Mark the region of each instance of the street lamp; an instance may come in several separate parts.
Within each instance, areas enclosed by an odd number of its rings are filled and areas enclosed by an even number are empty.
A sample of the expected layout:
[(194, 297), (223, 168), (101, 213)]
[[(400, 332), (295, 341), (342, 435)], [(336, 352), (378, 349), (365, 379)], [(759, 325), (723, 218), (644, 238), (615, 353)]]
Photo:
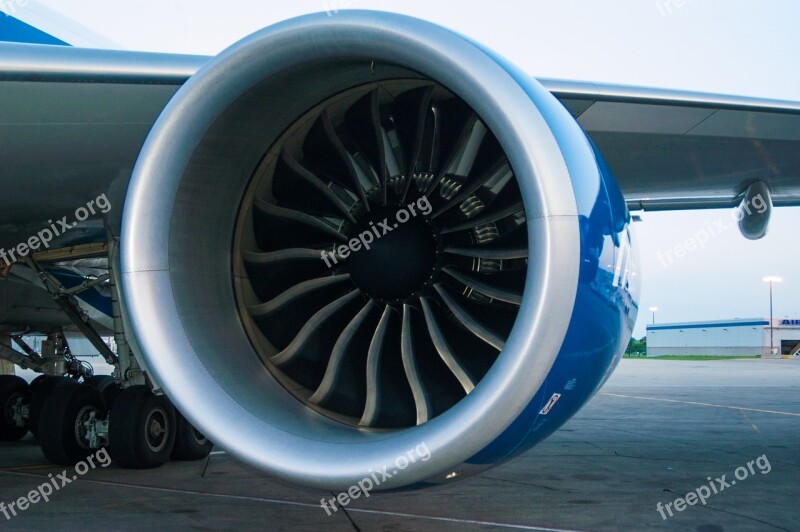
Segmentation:
[(655, 324), (655, 312), (658, 311), (658, 307), (652, 306), (654, 307), (649, 307), (650, 312), (651, 310), (652, 316), (652, 324)]
[(782, 278), (777, 276), (768, 276), (763, 278), (763, 282), (767, 282), (769, 284), (770, 304), (770, 320), (769, 324), (770, 328), (770, 354), (774, 354), (774, 349), (773, 334), (774, 330), (773, 323), (773, 283), (778, 283), (782, 282)]

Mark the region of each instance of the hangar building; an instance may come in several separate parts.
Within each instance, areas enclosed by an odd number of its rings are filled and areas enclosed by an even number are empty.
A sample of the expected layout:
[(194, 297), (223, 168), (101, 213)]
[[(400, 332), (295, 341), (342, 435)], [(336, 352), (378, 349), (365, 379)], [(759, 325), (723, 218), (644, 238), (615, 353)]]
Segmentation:
[[(647, 326), (647, 357), (670, 356), (770, 356), (770, 319), (753, 318), (717, 321), (657, 324)], [(773, 320), (773, 342), (778, 355), (790, 356), (800, 354), (800, 320), (779, 318)]]

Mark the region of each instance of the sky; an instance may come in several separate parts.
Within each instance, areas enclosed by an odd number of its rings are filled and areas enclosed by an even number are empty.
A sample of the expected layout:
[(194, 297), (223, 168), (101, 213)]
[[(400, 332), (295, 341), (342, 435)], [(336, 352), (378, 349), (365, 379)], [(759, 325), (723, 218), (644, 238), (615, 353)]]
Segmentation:
[[(512, 0), (297, 0), (282, 2), (258, 0), (138, 0), (134, 2), (112, 2), (105, 0), (5, 0), (18, 3), (19, 18), (47, 13), (47, 7), (125, 49), (214, 55), (253, 31), (288, 18), (312, 12), (336, 12), (349, 8), (394, 11), (445, 25), (489, 46), (535, 76), (658, 87), (800, 101), (800, 34), (797, 30), (800, 8), (798, 0), (587, 0), (530, 1)], [(776, 209), (768, 236), (757, 242), (744, 240), (727, 210), (643, 214), (643, 221), (636, 224), (643, 283), (640, 317), (634, 335), (643, 337), (645, 324), (653, 320), (649, 307), (659, 307), (654, 319), (660, 323), (769, 316), (768, 286), (761, 281), (764, 275), (780, 275), (785, 280), (775, 287), (774, 316), (800, 318), (800, 247), (796, 245), (800, 224), (800, 208)], [(678, 259), (667, 251), (704, 231), (712, 233), (706, 245)]]

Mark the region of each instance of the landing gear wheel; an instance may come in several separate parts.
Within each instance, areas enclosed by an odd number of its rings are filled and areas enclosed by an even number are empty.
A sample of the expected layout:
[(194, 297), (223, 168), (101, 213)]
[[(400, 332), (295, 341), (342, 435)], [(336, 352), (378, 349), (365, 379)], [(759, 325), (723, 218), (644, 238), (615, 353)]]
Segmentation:
[(171, 457), (174, 460), (192, 461), (207, 458), (213, 447), (213, 443), (197, 430), (181, 413), (176, 410), (177, 429), (175, 442)]
[(31, 432), (38, 438), (39, 434), (40, 419), (43, 407), (47, 399), (54, 390), (61, 385), (69, 385), (78, 384), (72, 379), (67, 377), (45, 376), (41, 380), (37, 377), (34, 382), (39, 380), (32, 389), (30, 401), (29, 416), (29, 427)]
[(121, 391), (112, 409), (109, 428), (109, 449), (112, 459), (121, 467), (131, 469), (145, 469), (159, 467), (168, 461), (173, 450), (176, 433), (176, 417), (174, 408), (166, 397), (153, 395), (146, 386), (135, 386)]
[(99, 391), (104, 400), (106, 408), (110, 410), (122, 390), (116, 383), (114, 377), (107, 375), (95, 375), (86, 380), (84, 383), (93, 387)]
[(94, 387), (84, 384), (58, 385), (46, 400), (42, 410), (39, 422), (40, 428), (40, 444), (45, 457), (52, 463), (64, 465), (73, 465), (84, 459), (95, 450), (88, 443), (86, 422), (93, 418), (102, 419), (108, 414), (100, 394)]
[(32, 393), (33, 393), (40, 383), (44, 380), (50, 378), (46, 375), (39, 375), (31, 381), (29, 385), (31, 392)]
[(20, 407), (30, 403), (30, 389), (28, 384), (22, 378), (11, 375), (1, 375), (0, 380), (0, 424), (0, 441), (7, 442), (19, 440), (27, 434), (29, 425), (27, 420), (21, 419), (19, 415), (19, 411)]

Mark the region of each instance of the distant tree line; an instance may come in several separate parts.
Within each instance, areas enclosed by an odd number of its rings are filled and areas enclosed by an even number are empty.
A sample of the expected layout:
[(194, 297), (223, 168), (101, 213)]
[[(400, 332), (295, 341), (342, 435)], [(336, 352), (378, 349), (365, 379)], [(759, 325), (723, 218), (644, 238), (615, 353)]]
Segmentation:
[(625, 353), (625, 357), (642, 357), (646, 356), (646, 336), (638, 340), (632, 337), (631, 338)]

